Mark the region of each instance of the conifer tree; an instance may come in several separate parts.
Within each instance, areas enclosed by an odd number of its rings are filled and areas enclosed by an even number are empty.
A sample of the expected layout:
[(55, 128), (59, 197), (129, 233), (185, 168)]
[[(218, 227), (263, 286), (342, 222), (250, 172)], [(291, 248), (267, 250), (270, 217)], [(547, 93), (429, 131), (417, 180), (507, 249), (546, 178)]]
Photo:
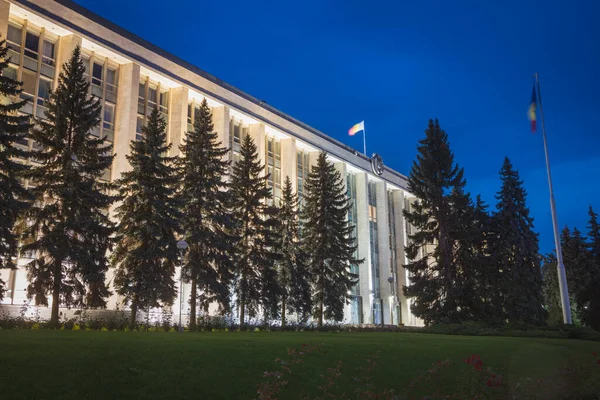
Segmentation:
[(473, 268), (475, 272), (477, 289), (475, 294), (482, 300), (480, 319), (484, 319), (490, 321), (498, 321), (502, 319), (502, 306), (497, 285), (499, 278), (498, 270), (491, 260), (490, 248), (493, 247), (493, 229), (491, 217), (488, 211), (488, 206), (482, 199), (480, 195), (477, 195), (475, 203), (473, 226), (474, 231), (473, 236), (475, 240), (473, 253), (475, 265)]
[[(21, 83), (0, 73), (0, 268), (15, 269), (16, 265), (13, 258), (17, 256), (18, 238), (14, 228), (20, 215), (27, 207), (30, 196), (28, 191), (24, 188), (20, 179), (24, 176), (27, 166), (15, 159), (24, 159), (28, 157), (28, 153), (17, 146), (18, 142), (25, 139), (31, 126), (29, 122), (29, 116), (21, 116), (17, 114), (18, 110), (25, 105), (26, 101), (13, 101), (21, 92)], [(0, 72), (5, 70), (9, 64), (7, 53), (6, 40), (1, 40), (0, 45)], [(0, 301), (4, 294), (4, 283), (0, 278)]]
[[(590, 253), (588, 244), (582, 234), (576, 227), (571, 230), (566, 226), (561, 233), (561, 242), (563, 257), (567, 279), (570, 302), (573, 322), (579, 325), (585, 317), (585, 313), (589, 305), (588, 287), (593, 278), (594, 262)], [(556, 276), (556, 263), (553, 270)]]
[(590, 205), (588, 212), (589, 218), (588, 229), (589, 251), (590, 257), (592, 262), (588, 265), (590, 269), (589, 275), (590, 279), (587, 283), (586, 288), (581, 295), (587, 304), (586, 312), (581, 316), (584, 324), (600, 332), (600, 225), (598, 222), (598, 216)]
[(281, 316), (282, 326), (286, 325), (286, 311), (296, 313), (300, 320), (306, 320), (310, 314), (312, 306), (309, 270), (306, 255), (302, 247), (300, 240), (298, 220), (298, 196), (293, 193), (291, 179), (287, 176), (283, 185), (281, 204), (278, 211), (279, 227), (279, 242), (276, 247), (279, 251), (281, 258), (278, 263), (278, 277), (281, 290)]
[(190, 328), (194, 329), (196, 325), (196, 307), (198, 303), (203, 311), (208, 311), (209, 303), (214, 302), (219, 304), (222, 311), (228, 311), (230, 307), (230, 287), (232, 276), (230, 250), (233, 239), (230, 235), (232, 226), (229, 209), (230, 197), (228, 182), (225, 177), (229, 169), (229, 161), (224, 159), (229, 150), (221, 145), (215, 132), (211, 112), (205, 99), (195, 114), (193, 130), (188, 132), (180, 149), (182, 153), (179, 163), (182, 178), (181, 185), (181, 199), (183, 206), (183, 214), (182, 225), (185, 239), (189, 246), (184, 265), (184, 279), (191, 284), (190, 303)]
[(499, 285), (505, 318), (512, 322), (541, 323), (544, 318), (542, 306), (542, 289), (538, 235), (534, 232), (533, 221), (526, 203), (526, 192), (519, 177), (518, 171), (514, 169), (509, 159), (505, 158), (503, 166), (500, 172), (502, 187), (496, 196), (497, 202), (497, 210), (492, 218), (495, 230), (495, 246), (492, 250), (494, 262), (500, 273)]
[(32, 192), (35, 198), (35, 204), (27, 214), (31, 224), (24, 235), (30, 242), (24, 246), (24, 250), (35, 252), (35, 258), (27, 265), (29, 282), (28, 295), (35, 298), (37, 304), (47, 305), (47, 295), (52, 294), (51, 324), (58, 324), (58, 304), (93, 307), (104, 307), (109, 291), (104, 279), (108, 267), (107, 252), (114, 227), (108, 216), (108, 209), (114, 199), (108, 192), (112, 185), (99, 180), (103, 173), (113, 163), (112, 145), (106, 144), (105, 138), (94, 138), (90, 133), (101, 121), (101, 105), (99, 100), (88, 96), (89, 84), (84, 76), (85, 68), (80, 56), (80, 49), (77, 47), (59, 75), (57, 89), (50, 94), (45, 119), (38, 119), (31, 136), (41, 147), (32, 154), (37, 163), (32, 167), (28, 175), (35, 186)]
[(342, 321), (344, 306), (348, 302), (350, 289), (357, 281), (355, 274), (350, 272), (350, 267), (363, 263), (354, 256), (357, 246), (356, 239), (353, 235), (354, 227), (348, 222), (347, 217), (351, 204), (346, 192), (344, 180), (333, 164), (328, 161), (326, 153), (321, 152), (306, 179), (304, 189), (304, 207), (302, 211), (304, 247), (309, 259), (310, 275), (312, 279), (313, 315), (317, 320), (319, 328), (323, 325), (324, 320)]
[(560, 300), (559, 284), (557, 278), (557, 270), (556, 272), (557, 261), (555, 253), (551, 252), (542, 258), (542, 268), (543, 290), (544, 308), (546, 316), (546, 322), (549, 324), (561, 324), (563, 321), (561, 299)]
[(267, 177), (264, 172), (266, 167), (260, 162), (256, 145), (250, 136), (246, 136), (243, 140), (240, 150), (240, 160), (234, 165), (231, 180), (232, 213), (235, 224), (235, 233), (238, 239), (234, 252), (235, 256), (235, 283), (234, 288), (239, 311), (240, 325), (244, 327), (246, 315), (255, 316), (261, 307), (267, 316), (277, 317), (280, 294), (275, 266), (277, 259), (276, 245), (278, 240), (277, 235), (277, 219), (274, 218), (277, 209), (269, 205), (272, 198), (271, 190), (267, 187)]
[[(447, 133), (441, 129), (437, 120), (430, 120), (423, 139), (419, 141), (417, 159), (413, 164), (408, 182), (409, 190), (416, 198), (410, 210), (404, 210), (404, 215), (408, 222), (417, 229), (410, 235), (406, 252), (409, 262), (405, 267), (410, 274), (410, 285), (403, 288), (405, 295), (413, 300), (411, 311), (428, 324), (436, 322), (456, 322), (469, 316), (461, 308), (468, 293), (464, 274), (457, 262), (467, 263), (469, 247), (466, 243), (460, 244), (461, 237), (470, 223), (470, 213), (468, 209), (473, 204), (464, 192), (465, 183), (463, 170), (454, 161), (454, 154), (450, 149)], [(421, 248), (432, 245), (431, 250), (418, 259)], [(457, 249), (462, 250), (462, 254), (455, 254)]]
[(142, 139), (130, 142), (130, 154), (125, 156), (133, 169), (123, 173), (117, 182), (122, 202), (116, 209), (116, 216), (119, 222), (115, 239), (116, 245), (110, 261), (116, 268), (114, 283), (117, 293), (124, 296), (126, 302), (131, 305), (131, 327), (135, 326), (138, 310), (162, 306), (171, 305), (176, 294), (174, 275), (178, 254), (176, 234), (178, 227), (178, 208), (175, 197), (179, 177), (173, 164), (174, 158), (166, 156), (171, 146), (166, 144), (166, 123), (156, 108), (150, 114), (146, 127), (142, 128)]

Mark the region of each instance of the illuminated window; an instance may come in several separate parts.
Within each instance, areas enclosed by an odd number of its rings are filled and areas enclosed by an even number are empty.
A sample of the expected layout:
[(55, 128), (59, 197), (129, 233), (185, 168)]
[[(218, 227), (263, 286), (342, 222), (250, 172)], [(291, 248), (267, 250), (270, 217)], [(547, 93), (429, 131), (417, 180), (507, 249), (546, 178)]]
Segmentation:
[(267, 164), (266, 166), (268, 175), (267, 182), (268, 187), (272, 189), (272, 195), (275, 205), (279, 205), (281, 198), (281, 143), (274, 138), (267, 136), (266, 138)]
[(299, 207), (301, 210), (304, 200), (304, 182), (308, 175), (309, 171), (309, 153), (302, 151), (297, 151), (297, 192), (299, 203)]
[(240, 157), (240, 148), (244, 137), (248, 135), (248, 127), (243, 126), (241, 121), (236, 121), (232, 118), (230, 121), (230, 141), (232, 166), (239, 161)]

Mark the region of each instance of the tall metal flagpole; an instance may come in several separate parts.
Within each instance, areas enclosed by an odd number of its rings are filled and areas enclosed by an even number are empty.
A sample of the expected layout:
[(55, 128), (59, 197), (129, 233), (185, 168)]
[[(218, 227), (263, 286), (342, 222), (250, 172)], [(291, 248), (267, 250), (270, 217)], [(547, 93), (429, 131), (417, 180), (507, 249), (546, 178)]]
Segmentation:
[(534, 74), (535, 81), (537, 88), (537, 95), (540, 108), (540, 114), (542, 125), (542, 130), (545, 156), (550, 196), (550, 202), (554, 235), (557, 259), (557, 269), (560, 292), (563, 317), (563, 322), (566, 324), (572, 324), (570, 305), (566, 275), (561, 248), (558, 224), (556, 213), (555, 203), (548, 151), (541, 95), (538, 73)]
[(364, 150), (364, 154), (367, 155), (366, 150), (366, 131), (364, 121), (363, 122), (363, 140)]

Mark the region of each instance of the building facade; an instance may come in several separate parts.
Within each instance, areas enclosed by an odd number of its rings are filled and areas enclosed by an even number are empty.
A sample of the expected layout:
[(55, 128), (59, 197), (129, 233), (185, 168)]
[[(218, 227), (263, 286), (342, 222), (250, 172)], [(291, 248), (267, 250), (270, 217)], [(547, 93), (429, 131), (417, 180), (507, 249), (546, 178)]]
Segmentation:
[[(12, 64), (3, 73), (23, 82), (22, 97), (30, 100), (21, 112), (43, 118), (48, 94), (56, 85), (61, 68), (76, 46), (81, 47), (92, 94), (102, 100), (102, 124), (92, 134), (106, 137), (113, 145), (116, 156), (112, 166), (102, 177), (106, 180), (117, 180), (122, 172), (130, 168), (126, 159), (130, 141), (138, 139), (151, 109), (158, 107), (168, 125), (168, 141), (172, 143), (172, 156), (179, 153), (178, 146), (191, 126), (197, 108), (204, 98), (212, 109), (215, 130), (223, 144), (231, 148), (230, 158), (234, 163), (239, 157), (241, 139), (248, 134), (255, 140), (269, 176), (268, 185), (272, 188), (275, 202), (280, 198), (283, 179), (288, 175), (302, 202), (305, 179), (319, 151), (325, 151), (344, 178), (353, 206), (347, 218), (356, 226), (355, 233), (358, 240), (357, 256), (366, 261), (353, 271), (359, 275), (359, 282), (351, 291), (344, 322), (360, 324), (376, 323), (416, 325), (420, 322), (411, 315), (409, 305), (402, 293), (402, 286), (408, 282), (408, 275), (401, 265), (406, 262), (404, 252), (409, 228), (402, 215), (402, 209), (410, 206), (411, 196), (407, 189), (406, 177), (382, 164), (379, 157), (368, 157), (262, 102), (113, 24), (70, 1), (64, 0), (0, 0), (0, 33), (7, 41)], [(28, 260), (24, 254), (16, 271), (1, 270), (2, 278), (9, 285), (4, 301), (4, 307), (31, 305), (26, 292), (28, 282), (23, 264)], [(188, 289), (184, 284), (182, 302), (177, 301), (171, 310), (178, 314), (181, 303), (183, 314), (187, 312)], [(118, 295), (113, 295), (108, 304), (109, 309), (124, 308)], [(30, 140), (19, 143), (25, 148), (34, 148), (38, 145)], [(106, 278), (112, 282), (112, 270)]]

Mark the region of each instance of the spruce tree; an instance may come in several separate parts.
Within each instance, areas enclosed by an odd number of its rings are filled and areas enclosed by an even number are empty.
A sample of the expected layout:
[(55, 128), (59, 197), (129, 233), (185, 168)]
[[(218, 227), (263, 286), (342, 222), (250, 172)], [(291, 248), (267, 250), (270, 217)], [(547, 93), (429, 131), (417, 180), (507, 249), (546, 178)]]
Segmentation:
[(493, 219), (495, 234), (495, 244), (492, 250), (493, 260), (499, 271), (500, 277), (498, 283), (500, 290), (505, 318), (510, 322), (543, 323), (544, 316), (542, 306), (543, 299), (538, 240), (538, 235), (534, 232), (533, 221), (526, 203), (526, 192), (519, 177), (518, 171), (514, 169), (509, 159), (505, 158), (500, 174), (502, 183), (501, 190), (496, 194), (497, 204)]
[(261, 307), (267, 316), (277, 317), (280, 293), (275, 266), (277, 259), (277, 253), (275, 247), (277, 243), (277, 219), (275, 219), (276, 209), (268, 204), (272, 201), (271, 191), (267, 186), (267, 178), (264, 165), (260, 162), (256, 145), (250, 136), (246, 136), (243, 140), (240, 150), (240, 159), (233, 167), (231, 179), (232, 212), (235, 227), (234, 231), (238, 239), (234, 250), (235, 258), (235, 281), (234, 290), (239, 311), (240, 325), (244, 327), (246, 315), (255, 316)]
[(588, 216), (590, 217), (588, 225), (589, 253), (592, 262), (589, 265), (590, 270), (589, 274), (590, 278), (584, 291), (583, 296), (587, 304), (586, 312), (581, 316), (584, 324), (600, 332), (600, 225), (598, 222), (598, 214), (595, 213), (591, 206), (589, 206)]
[(281, 290), (281, 318), (282, 326), (286, 326), (286, 311), (296, 313), (301, 321), (306, 320), (310, 314), (312, 307), (310, 279), (306, 255), (302, 247), (300, 240), (298, 218), (298, 196), (293, 192), (290, 177), (286, 176), (282, 192), (281, 204), (278, 211), (279, 227), (278, 233), (279, 242), (276, 247), (279, 251), (281, 257), (278, 263), (278, 277)]
[[(441, 129), (437, 120), (430, 120), (423, 139), (419, 140), (417, 159), (413, 164), (408, 181), (409, 191), (417, 197), (410, 210), (404, 210), (403, 214), (408, 222), (417, 229), (410, 235), (406, 252), (409, 262), (405, 267), (410, 275), (410, 285), (403, 287), (405, 295), (414, 300), (410, 310), (427, 324), (438, 322), (457, 322), (469, 315), (460, 308), (468, 294), (464, 282), (464, 274), (454, 257), (456, 249), (462, 249), (462, 262), (468, 261), (469, 245), (459, 243), (469, 223), (471, 203), (464, 191), (465, 183), (463, 170), (454, 161), (454, 155), (450, 148), (447, 133)], [(431, 251), (427, 251), (419, 258), (421, 249), (433, 245)]]
[(182, 226), (185, 238), (189, 246), (184, 265), (184, 279), (191, 284), (190, 305), (190, 328), (194, 329), (196, 325), (196, 307), (198, 303), (203, 311), (208, 311), (209, 303), (214, 302), (219, 304), (222, 311), (228, 311), (230, 307), (230, 286), (232, 277), (231, 262), (229, 257), (231, 244), (233, 240), (229, 235), (232, 227), (229, 209), (229, 186), (225, 177), (229, 169), (229, 162), (224, 159), (229, 150), (221, 146), (212, 122), (212, 114), (205, 99), (195, 114), (193, 130), (189, 132), (180, 148), (182, 156), (179, 160), (181, 178), (181, 199), (183, 206)]
[(562, 324), (563, 320), (559, 286), (556, 269), (557, 263), (556, 255), (553, 251), (542, 258), (542, 271), (544, 308), (546, 315), (546, 322), (553, 325)]
[(37, 161), (28, 174), (34, 186), (32, 192), (35, 198), (35, 204), (29, 211), (27, 216), (31, 224), (24, 235), (29, 242), (23, 250), (34, 252), (35, 258), (27, 265), (29, 282), (28, 295), (35, 298), (37, 304), (47, 305), (47, 295), (52, 294), (51, 324), (58, 324), (58, 304), (93, 307), (104, 307), (109, 293), (105, 280), (105, 274), (108, 268), (107, 252), (114, 227), (108, 216), (108, 209), (115, 199), (108, 194), (111, 184), (99, 180), (103, 173), (113, 163), (112, 145), (106, 144), (105, 138), (92, 137), (91, 132), (101, 122), (101, 105), (99, 100), (88, 96), (89, 84), (85, 78), (85, 68), (80, 56), (80, 49), (77, 47), (59, 75), (57, 89), (50, 94), (45, 119), (36, 119), (36, 126), (32, 131), (32, 138), (40, 145), (40, 149), (33, 152), (33, 158)]
[(325, 152), (320, 152), (316, 165), (313, 165), (305, 181), (305, 188), (304, 206), (302, 211), (304, 247), (309, 259), (310, 275), (312, 279), (313, 315), (318, 321), (318, 327), (322, 326), (324, 320), (342, 321), (344, 306), (348, 302), (351, 289), (357, 281), (355, 274), (350, 272), (350, 267), (363, 263), (354, 256), (357, 246), (356, 239), (353, 235), (354, 227), (348, 222), (347, 217), (351, 202), (347, 195), (343, 177), (328, 160)]
[[(589, 305), (588, 287), (593, 278), (594, 262), (589, 251), (588, 244), (578, 229), (574, 227), (571, 231), (566, 226), (561, 233), (561, 243), (564, 263), (568, 286), (572, 317), (573, 323), (580, 324), (585, 317), (586, 311)], [(556, 267), (553, 272), (556, 274)]]
[(116, 217), (119, 221), (115, 238), (116, 245), (111, 260), (116, 269), (114, 283), (117, 293), (124, 296), (126, 302), (131, 305), (131, 327), (135, 326), (138, 310), (171, 305), (176, 294), (174, 275), (178, 254), (176, 234), (178, 227), (178, 208), (175, 198), (178, 181), (177, 171), (173, 165), (174, 158), (166, 156), (171, 146), (166, 144), (166, 123), (156, 108), (150, 114), (146, 127), (142, 128), (142, 139), (130, 142), (130, 154), (126, 156), (132, 168), (128, 171), (123, 173), (117, 183), (122, 202), (116, 209)]
[[(21, 180), (27, 168), (26, 164), (16, 159), (24, 159), (28, 158), (28, 153), (16, 145), (18, 142), (25, 139), (31, 126), (29, 122), (29, 116), (21, 116), (16, 112), (25, 105), (26, 101), (15, 101), (21, 92), (21, 84), (10, 77), (1, 74), (9, 65), (7, 54), (6, 40), (1, 40), (0, 45), (0, 268), (15, 269), (16, 265), (13, 258), (17, 256), (18, 244), (18, 238), (14, 228), (20, 215), (27, 207), (30, 197), (29, 193), (24, 187)], [(5, 292), (4, 283), (0, 278), (0, 302)]]
[(490, 321), (498, 321), (502, 319), (502, 306), (498, 289), (497, 284), (499, 277), (498, 271), (495, 265), (491, 261), (491, 257), (490, 250), (493, 246), (493, 229), (491, 217), (488, 211), (488, 206), (482, 199), (480, 195), (477, 195), (475, 203), (473, 225), (474, 232), (473, 235), (475, 239), (473, 253), (475, 264), (474, 268), (476, 279), (476, 283), (477, 289), (475, 293), (481, 299), (482, 303), (481, 313), (478, 318)]

